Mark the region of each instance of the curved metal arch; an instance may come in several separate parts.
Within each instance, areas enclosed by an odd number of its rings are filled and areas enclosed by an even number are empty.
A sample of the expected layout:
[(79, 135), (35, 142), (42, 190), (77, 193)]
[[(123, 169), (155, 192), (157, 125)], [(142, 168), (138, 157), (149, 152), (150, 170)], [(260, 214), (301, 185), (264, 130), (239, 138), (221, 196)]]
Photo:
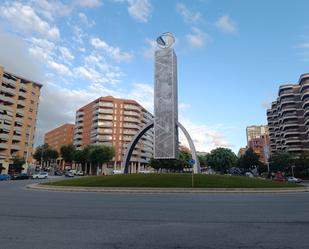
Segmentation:
[(128, 172), (128, 168), (131, 156), (134, 149), (136, 145), (139, 140), (148, 130), (154, 126), (154, 122), (153, 120), (149, 122), (138, 131), (131, 141), (128, 146), (122, 162), (122, 167), (121, 167), (124, 174), (127, 174)]
[[(148, 130), (154, 126), (154, 120), (152, 120), (139, 130), (137, 134), (135, 135), (131, 141), (128, 146), (122, 162), (122, 167), (121, 167), (124, 174), (128, 173), (129, 164), (132, 153), (136, 145), (139, 140)], [(182, 124), (177, 121), (176, 125), (181, 129), (186, 137), (187, 141), (188, 141), (192, 156), (192, 160), (193, 158), (195, 160), (195, 164), (193, 166), (193, 172), (196, 173), (200, 173), (200, 166), (193, 141), (190, 136), (189, 134)]]
[(200, 167), (199, 161), (196, 152), (195, 147), (193, 141), (190, 136), (186, 129), (185, 128), (181, 123), (177, 121), (177, 125), (183, 132), (186, 137), (187, 141), (188, 141), (192, 156), (192, 160), (193, 159), (195, 160), (195, 164), (193, 166), (193, 172), (195, 173), (199, 173), (201, 172)]

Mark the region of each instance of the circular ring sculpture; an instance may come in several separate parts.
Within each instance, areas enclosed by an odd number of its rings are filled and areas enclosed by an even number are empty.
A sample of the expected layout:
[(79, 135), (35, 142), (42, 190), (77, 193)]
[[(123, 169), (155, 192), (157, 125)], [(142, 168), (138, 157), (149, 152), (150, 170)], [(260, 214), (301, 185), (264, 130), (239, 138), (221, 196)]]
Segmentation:
[(159, 47), (163, 49), (168, 48), (169, 48), (175, 43), (175, 39), (172, 33), (170, 32), (166, 32), (162, 34), (156, 39), (156, 41)]

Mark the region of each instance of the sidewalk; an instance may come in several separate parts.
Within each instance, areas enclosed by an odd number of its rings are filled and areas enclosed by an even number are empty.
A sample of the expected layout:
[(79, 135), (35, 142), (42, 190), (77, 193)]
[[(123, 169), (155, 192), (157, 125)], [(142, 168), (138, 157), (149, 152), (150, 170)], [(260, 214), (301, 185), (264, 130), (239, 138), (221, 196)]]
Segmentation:
[(309, 187), (289, 188), (148, 188), (116, 187), (78, 187), (56, 186), (51, 186), (39, 184), (31, 184), (26, 186), (27, 189), (39, 190), (52, 191), (77, 192), (111, 192), (134, 193), (282, 193), (305, 192), (309, 192)]

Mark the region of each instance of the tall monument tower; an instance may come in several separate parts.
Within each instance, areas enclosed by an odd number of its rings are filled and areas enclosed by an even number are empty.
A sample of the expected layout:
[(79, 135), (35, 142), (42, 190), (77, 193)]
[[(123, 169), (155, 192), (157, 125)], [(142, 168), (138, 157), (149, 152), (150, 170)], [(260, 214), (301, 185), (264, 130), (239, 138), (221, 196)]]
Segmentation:
[(174, 38), (172, 34), (168, 32), (163, 34), (157, 38), (157, 43), (161, 49), (155, 50), (155, 76), (154, 99), (154, 159), (178, 159), (179, 155), (178, 142), (178, 131), (177, 127), (178, 117), (178, 106), (177, 83), (177, 58), (174, 49), (171, 47), (174, 42)]
[(129, 162), (134, 148), (138, 141), (150, 128), (154, 128), (154, 159), (178, 159), (179, 153), (178, 128), (180, 128), (188, 140), (194, 164), (193, 165), (193, 169), (194, 173), (200, 173), (200, 167), (193, 142), (189, 134), (178, 120), (178, 100), (177, 77), (177, 58), (174, 50), (172, 46), (175, 41), (173, 34), (167, 31), (157, 38), (158, 49), (155, 52), (155, 70), (154, 103), (154, 119), (141, 128), (137, 134), (133, 138), (127, 148), (122, 165), (122, 169), (124, 173), (129, 173)]

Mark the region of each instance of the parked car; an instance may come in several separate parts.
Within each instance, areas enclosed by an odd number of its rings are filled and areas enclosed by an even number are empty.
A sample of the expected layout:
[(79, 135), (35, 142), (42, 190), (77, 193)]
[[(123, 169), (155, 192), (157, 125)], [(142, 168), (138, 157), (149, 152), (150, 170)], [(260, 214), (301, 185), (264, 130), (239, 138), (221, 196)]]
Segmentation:
[(74, 177), (74, 174), (70, 171), (66, 171), (65, 173), (65, 177)]
[(38, 173), (37, 173), (33, 175), (32, 174), (32, 179), (44, 179), (48, 178), (48, 173), (46, 172), (40, 172)]
[(278, 171), (280, 172), (276, 172), (273, 178), (274, 181), (283, 182), (287, 181), (286, 180), (286, 177), (284, 176), (282, 172)]
[(84, 173), (81, 171), (77, 171), (76, 174), (78, 176), (84, 176)]
[(21, 173), (16, 175), (15, 175), (10, 178), (13, 180), (23, 180), (28, 179), (31, 177), (27, 174), (25, 173)]
[(113, 169), (112, 174), (122, 174), (123, 173), (122, 170), (114, 170)]
[(287, 178), (287, 181), (293, 183), (300, 183), (303, 181), (299, 178), (297, 178), (295, 177), (291, 176)]
[(58, 170), (53, 173), (57, 176), (62, 176), (63, 174), (63, 172), (62, 171), (58, 171)]
[(0, 181), (6, 181), (11, 180), (11, 176), (6, 174), (0, 174)]

